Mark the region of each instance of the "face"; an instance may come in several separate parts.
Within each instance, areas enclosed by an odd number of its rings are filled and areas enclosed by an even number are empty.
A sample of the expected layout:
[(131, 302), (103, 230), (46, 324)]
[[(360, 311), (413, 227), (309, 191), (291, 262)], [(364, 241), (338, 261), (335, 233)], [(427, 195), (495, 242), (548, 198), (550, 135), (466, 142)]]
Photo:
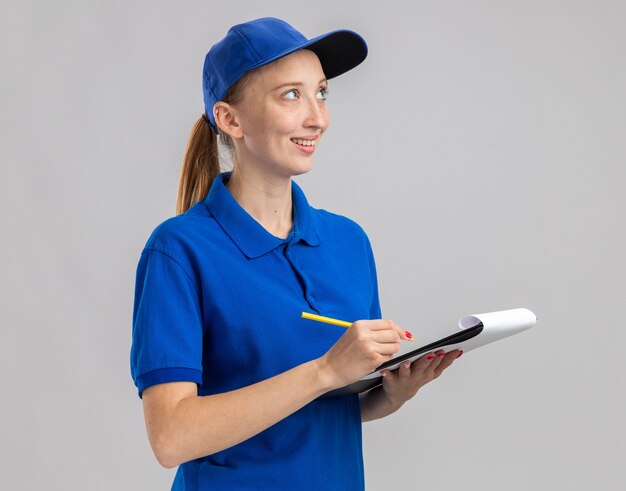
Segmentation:
[(317, 55), (310, 50), (300, 50), (260, 68), (244, 89), (243, 98), (232, 108), (238, 125), (232, 135), (235, 148), (236, 165), (247, 166), (269, 174), (284, 177), (302, 174), (310, 170), (314, 153), (322, 135), (329, 125), (329, 116), (325, 98), (327, 82)]

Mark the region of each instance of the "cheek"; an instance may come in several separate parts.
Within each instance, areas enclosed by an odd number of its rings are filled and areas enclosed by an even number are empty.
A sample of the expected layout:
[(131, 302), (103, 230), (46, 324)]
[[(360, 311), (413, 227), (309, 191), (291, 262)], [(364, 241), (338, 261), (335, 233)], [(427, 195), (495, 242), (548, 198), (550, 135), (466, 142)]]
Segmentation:
[(301, 117), (296, 110), (290, 110), (283, 108), (276, 108), (273, 110), (268, 110), (266, 113), (266, 122), (273, 128), (273, 132), (277, 134), (283, 134), (290, 135), (298, 125)]
[(296, 118), (292, 118), (289, 114), (283, 113), (272, 114), (268, 114), (265, 129), (265, 137), (269, 140), (271, 140), (273, 144), (279, 145), (289, 143), (288, 141), (290, 137), (297, 133), (298, 126), (296, 123)]
[(258, 127), (258, 130), (254, 136), (248, 140), (248, 145), (256, 152), (260, 154), (265, 154), (269, 155), (281, 150), (289, 143), (289, 135), (291, 134), (276, 117), (268, 114), (265, 122)]

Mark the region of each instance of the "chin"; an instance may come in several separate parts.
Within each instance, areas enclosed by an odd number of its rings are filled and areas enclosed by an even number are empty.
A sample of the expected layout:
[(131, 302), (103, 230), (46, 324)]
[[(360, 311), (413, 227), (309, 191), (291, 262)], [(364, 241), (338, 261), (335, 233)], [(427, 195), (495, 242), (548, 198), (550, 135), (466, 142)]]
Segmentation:
[(300, 166), (291, 170), (291, 175), (294, 176), (305, 174), (311, 170), (313, 166), (312, 163), (312, 159), (311, 159), (309, 164), (305, 166)]
[(276, 162), (277, 166), (276, 171), (281, 174), (285, 176), (296, 176), (304, 174), (310, 171), (313, 167), (313, 158), (303, 159), (293, 159), (293, 158), (285, 162), (280, 163)]

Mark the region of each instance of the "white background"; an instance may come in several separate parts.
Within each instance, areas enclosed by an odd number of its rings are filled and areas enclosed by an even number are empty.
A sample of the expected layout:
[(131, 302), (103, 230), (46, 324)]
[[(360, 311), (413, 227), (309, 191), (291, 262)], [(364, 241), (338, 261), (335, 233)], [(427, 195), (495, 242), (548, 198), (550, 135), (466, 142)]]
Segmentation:
[(312, 205), (351, 217), (367, 230), (376, 257), (383, 314), (416, 334), (450, 331), (462, 315), (518, 307), (532, 308), (540, 320), (532, 330), (467, 354), (391, 417), (363, 424), (367, 490), (422, 489), (470, 490), (623, 489), (625, 444), (624, 350), (626, 163), (626, 3), (619, 1), (387, 1), (245, 2), (85, 1), (35, 2), (2, 0), (0, 14), (0, 183), (1, 217), (0, 488), (10, 490), (169, 490), (175, 470), (160, 468), (148, 444), (141, 405), (129, 372), (134, 273), (142, 247), (156, 224), (173, 215), (181, 159), (190, 129), (203, 110), (201, 74), (205, 53), (235, 24), (263, 16), (281, 17), (310, 38), (337, 28), (353, 28), (369, 42), (369, 56), (361, 66), (329, 82), (331, 123), (309, 174), (296, 178)]

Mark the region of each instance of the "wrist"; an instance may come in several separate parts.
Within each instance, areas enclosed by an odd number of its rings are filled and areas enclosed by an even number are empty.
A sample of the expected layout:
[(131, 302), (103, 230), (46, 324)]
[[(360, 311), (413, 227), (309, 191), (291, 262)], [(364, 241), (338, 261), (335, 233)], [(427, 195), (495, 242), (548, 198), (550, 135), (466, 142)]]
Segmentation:
[(397, 411), (405, 402), (395, 402), (388, 397), (382, 386), (378, 386), (363, 394), (360, 394), (360, 400), (362, 419), (363, 422), (379, 419), (387, 416)]
[(395, 400), (383, 392), (388, 407), (391, 412), (394, 412), (401, 408), (407, 400)]
[(326, 362), (324, 356), (319, 358), (315, 359), (310, 362), (317, 379), (318, 387), (325, 392), (338, 388), (333, 375), (330, 368)]
[(384, 400), (386, 405), (390, 412), (396, 412), (399, 408), (403, 406), (407, 399), (395, 396), (395, 398), (389, 391), (385, 389), (384, 385), (380, 385), (377, 389), (380, 389), (380, 397)]

